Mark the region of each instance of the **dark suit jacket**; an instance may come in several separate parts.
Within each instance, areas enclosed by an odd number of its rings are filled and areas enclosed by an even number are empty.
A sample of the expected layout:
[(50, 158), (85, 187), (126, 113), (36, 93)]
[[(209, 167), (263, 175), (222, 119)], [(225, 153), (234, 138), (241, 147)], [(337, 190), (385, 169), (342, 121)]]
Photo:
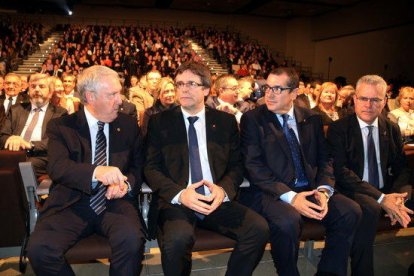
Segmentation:
[[(4, 148), (5, 143), (8, 138), (13, 135), (21, 135), (31, 110), (31, 102), (13, 105), (10, 110), (9, 114), (4, 123), (1, 129), (0, 134), (0, 148)], [(34, 146), (33, 151), (36, 152), (47, 151), (48, 137), (46, 133), (46, 129), (47, 125), (51, 119), (60, 117), (67, 114), (66, 109), (60, 107), (56, 107), (51, 104), (49, 104), (45, 114), (44, 121), (42, 127), (42, 140), (38, 141), (32, 142)]]
[[(0, 96), (0, 130), (7, 116), (4, 106), (4, 102), (6, 98), (5, 94), (4, 94)], [(17, 97), (15, 105), (16, 104), (26, 103), (30, 102), (29, 98), (27, 94), (28, 93), (19, 93)], [(10, 113), (10, 110), (9, 111)]]
[[(147, 182), (154, 192), (154, 196), (151, 203), (150, 218), (150, 224), (156, 223), (157, 219), (158, 208), (167, 207), (171, 201), (179, 192), (187, 187), (189, 180), (189, 158), (187, 136), (184, 119), (180, 107), (177, 107), (151, 116), (148, 127), (146, 162), (144, 171)], [(241, 161), (239, 146), (239, 134), (236, 120), (234, 116), (229, 114), (206, 107), (206, 124), (207, 148), (210, 167), (214, 183), (223, 188), (230, 200), (235, 198), (237, 190), (243, 179), (243, 169)]]
[[(73, 114), (52, 120), (49, 124), (47, 130), (47, 135), (49, 136), (48, 167), (48, 173), (53, 182), (50, 194), (41, 213), (43, 217), (55, 213), (72, 205), (79, 201), (84, 194), (90, 195), (92, 191), (91, 182), (96, 165), (92, 164), (91, 140), (89, 128), (84, 111), (81, 110)], [(142, 162), (143, 158), (142, 149), (142, 140), (141, 140), (138, 126), (135, 120), (127, 115), (119, 113), (118, 117), (109, 126), (109, 165), (118, 167), (123, 174), (127, 176), (133, 190), (130, 195), (133, 199), (141, 187), (142, 181)]]
[[(295, 179), (295, 170), (289, 145), (283, 133), (282, 127), (274, 113), (268, 110), (266, 105), (262, 105), (253, 110), (248, 112), (243, 115), (240, 123), (241, 135), (241, 146), (244, 163), (247, 170), (247, 176), (250, 181), (252, 193), (263, 193), (269, 195), (274, 198), (278, 198), (283, 194), (292, 190)], [(299, 137), (306, 175), (310, 183), (311, 188), (315, 188), (321, 185), (327, 185), (334, 186), (333, 169), (329, 158), (320, 115), (310, 110), (295, 105), (294, 109)]]
[[(370, 184), (362, 180), (364, 168), (364, 153), (362, 135), (359, 123), (355, 114), (349, 116), (332, 123), (328, 129), (328, 140), (334, 160), (335, 175), (337, 180), (337, 189), (352, 198), (354, 193), (360, 193), (369, 195), (376, 199), (379, 198), (382, 192), (378, 190)], [(385, 191), (395, 190), (409, 183), (410, 171), (406, 165), (406, 161), (399, 127), (381, 115), (378, 122), (381, 163), (381, 169), (384, 181), (384, 187)]]

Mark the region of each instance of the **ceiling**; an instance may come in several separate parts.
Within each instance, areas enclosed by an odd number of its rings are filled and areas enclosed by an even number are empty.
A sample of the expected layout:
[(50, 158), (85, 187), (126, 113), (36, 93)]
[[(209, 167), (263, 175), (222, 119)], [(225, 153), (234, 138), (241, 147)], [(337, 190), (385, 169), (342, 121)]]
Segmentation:
[(281, 18), (290, 19), (290, 18), (315, 16), (327, 13), (358, 4), (365, 0), (44, 0), (40, 1), (26, 0), (0, 1), (0, 9), (9, 9), (21, 12), (31, 13), (52, 14), (67, 14), (68, 8), (73, 10), (76, 5), (81, 4), (95, 6), (106, 6), (111, 7), (115, 6), (140, 9), (143, 8), (150, 8), (180, 10), (188, 10), (215, 13), (224, 14), (239, 14), (255, 16)]

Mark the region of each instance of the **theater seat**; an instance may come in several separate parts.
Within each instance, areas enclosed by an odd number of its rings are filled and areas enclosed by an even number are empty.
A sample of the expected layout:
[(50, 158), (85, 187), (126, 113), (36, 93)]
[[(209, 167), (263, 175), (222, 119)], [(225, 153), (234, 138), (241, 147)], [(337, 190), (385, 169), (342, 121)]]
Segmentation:
[(15, 152), (6, 150), (0, 150), (0, 187), (1, 191), (0, 200), (0, 221), (2, 226), (0, 228), (0, 247), (17, 247), (22, 245), (26, 234), (26, 219), (28, 207), (23, 186), (19, 171), (18, 163), (26, 160), (26, 153), (23, 151), (19, 151)]

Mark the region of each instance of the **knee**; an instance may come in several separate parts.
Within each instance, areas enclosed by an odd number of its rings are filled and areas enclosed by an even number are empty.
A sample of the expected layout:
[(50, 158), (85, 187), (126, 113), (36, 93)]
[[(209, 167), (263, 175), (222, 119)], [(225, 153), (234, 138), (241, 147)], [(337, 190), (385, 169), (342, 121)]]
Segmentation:
[(267, 222), (262, 216), (258, 215), (255, 216), (247, 222), (250, 226), (250, 232), (254, 238), (258, 243), (267, 243), (269, 239), (269, 226)]
[(36, 238), (36, 236), (32, 236), (29, 241), (27, 248), (27, 255), (33, 267), (38, 267), (43, 265), (41, 264), (45, 262), (45, 260), (49, 260), (55, 255), (51, 253), (51, 252), (50, 248), (47, 243), (46, 240)]
[(136, 227), (133, 227), (126, 229), (123, 231), (115, 234), (111, 237), (110, 238), (111, 244), (114, 249), (118, 248), (122, 249), (123, 252), (131, 254), (136, 254), (141, 251), (144, 247), (144, 245), (145, 241), (144, 236), (140, 228)]
[(300, 235), (301, 231), (302, 221), (301, 215), (297, 212), (291, 212), (285, 216), (277, 217), (279, 218), (269, 221), (269, 223), (270, 233), (272, 237), (277, 236), (279, 236), (290, 237), (294, 239), (298, 239)]
[(167, 233), (163, 233), (161, 239), (161, 243), (164, 250), (174, 252), (181, 252), (185, 251), (193, 246), (195, 242), (195, 236), (193, 231), (185, 231), (184, 229), (180, 229), (182, 230)]

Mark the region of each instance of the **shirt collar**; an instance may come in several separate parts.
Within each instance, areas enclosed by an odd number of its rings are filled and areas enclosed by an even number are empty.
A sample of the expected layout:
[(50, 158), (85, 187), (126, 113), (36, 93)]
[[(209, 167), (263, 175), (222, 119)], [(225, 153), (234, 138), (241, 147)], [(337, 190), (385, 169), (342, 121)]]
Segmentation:
[[(289, 120), (291, 119), (295, 119), (294, 110), (294, 106), (293, 103), (290, 109), (286, 114), (290, 115), (289, 116), (288, 120), (289, 118)], [(281, 117), (279, 118), (282, 118), (282, 115), (284, 114), (276, 114)]]
[(197, 113), (193, 115), (194, 114), (191, 114), (186, 111), (181, 107), (181, 110), (183, 114), (183, 116), (186, 122), (187, 121), (189, 120), (186, 118), (190, 117), (195, 116), (199, 117), (200, 120), (204, 120), (205, 116), (205, 107), (203, 107), (203, 109)]
[(100, 121), (94, 117), (88, 110), (86, 107), (84, 109), (86, 118), (87, 120), (87, 124), (88, 122), (89, 127), (94, 126), (94, 127), (97, 126), (97, 122)]
[[(41, 111), (45, 112), (47, 110), (49, 103), (49, 102), (44, 105), (45, 106), (40, 107), (40, 110)], [(37, 105), (31, 104), (31, 111), (35, 110), (35, 109), (39, 108), (39, 107), (35, 106)]]
[(359, 124), (360, 128), (362, 129), (368, 126), (375, 126), (373, 127), (378, 128), (378, 117), (374, 120), (372, 124), (367, 124), (365, 121), (361, 120), (357, 115), (357, 117)]

